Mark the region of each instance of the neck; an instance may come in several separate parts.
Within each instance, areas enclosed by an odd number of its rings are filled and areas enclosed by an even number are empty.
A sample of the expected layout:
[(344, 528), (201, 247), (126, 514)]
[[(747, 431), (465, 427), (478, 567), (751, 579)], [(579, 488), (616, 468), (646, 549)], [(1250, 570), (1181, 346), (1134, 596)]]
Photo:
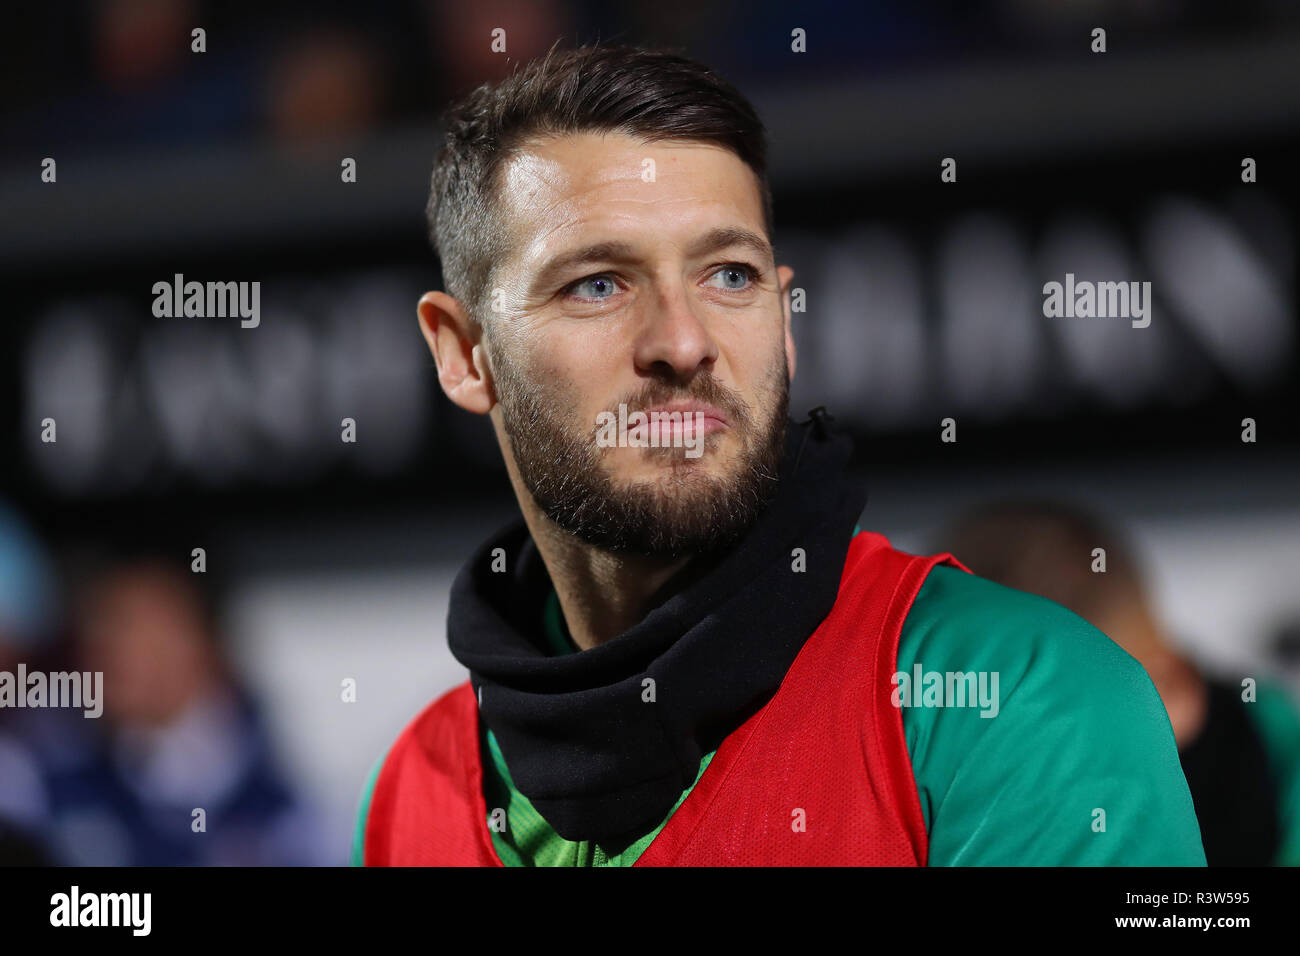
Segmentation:
[(589, 544), (562, 530), (529, 502), (522, 510), (531, 535), (555, 588), (571, 637), (580, 649), (587, 650), (618, 636), (642, 620), (650, 612), (649, 600), (691, 559), (690, 555), (673, 558), (656, 558), (612, 553)]

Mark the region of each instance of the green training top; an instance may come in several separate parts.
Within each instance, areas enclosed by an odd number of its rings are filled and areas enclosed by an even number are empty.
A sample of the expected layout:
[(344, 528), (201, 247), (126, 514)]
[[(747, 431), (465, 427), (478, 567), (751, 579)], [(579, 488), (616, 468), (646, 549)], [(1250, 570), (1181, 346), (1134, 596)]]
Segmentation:
[[(1061, 605), (940, 564), (930, 571), (903, 623), (897, 660), (897, 671), (997, 673), (996, 716), (982, 717), (979, 707), (907, 706), (901, 709), (904, 731), (928, 836), (930, 866), (1142, 865), (1205, 866), (1199, 828), (1166, 711), (1142, 665), (1101, 632)], [(490, 831), (495, 850), (506, 866), (631, 866), (668, 820), (628, 846), (601, 846), (562, 839), (514, 786), (494, 735), (483, 728), (485, 805), (506, 810), (507, 832)], [(545, 606), (545, 630), (552, 653), (574, 653), (554, 591)], [(353, 852), (358, 863), (366, 809), (363, 805)], [(713, 757), (703, 757), (696, 781)]]

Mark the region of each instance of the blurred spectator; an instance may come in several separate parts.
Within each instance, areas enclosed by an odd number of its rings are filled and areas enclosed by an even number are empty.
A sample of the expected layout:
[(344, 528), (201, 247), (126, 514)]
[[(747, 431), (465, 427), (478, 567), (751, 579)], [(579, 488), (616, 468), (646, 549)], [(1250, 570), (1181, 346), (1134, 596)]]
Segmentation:
[[(13, 673), (19, 663), (29, 663), (47, 646), (52, 631), (54, 606), (54, 575), (42, 545), (16, 513), (0, 504), (0, 671)], [(0, 708), (0, 865), (42, 864), (49, 861), (40, 832), (48, 808), (37, 764), (22, 740), (15, 711)]]
[[(1208, 865), (1300, 865), (1300, 715), (1285, 688), (1266, 680), (1256, 680), (1257, 699), (1246, 701), (1241, 680), (1225, 680), (1203, 673), (1170, 639), (1150, 602), (1135, 553), (1121, 534), (1093, 515), (1055, 502), (1026, 500), (997, 503), (966, 515), (941, 532), (932, 549), (950, 552), (976, 573), (1007, 586), (1044, 596), (1074, 611), (1123, 647), (1145, 667), (1166, 707), (1200, 824)], [(1092, 571), (1095, 548), (1105, 549), (1105, 573)]]
[(307, 865), (327, 862), (314, 814), (301, 804), (278, 772), (265, 727), (252, 700), (242, 691), (225, 664), (218, 641), (218, 624), (201, 576), (158, 557), (139, 556), (97, 571), (80, 589), (75, 608), (77, 670), (103, 673), (103, 717), (87, 720), (80, 711), (45, 711), (36, 733), (49, 799), (50, 826), (59, 862), (77, 865)]
[[(423, 7), (426, 14), (430, 58), (440, 72), (450, 95), (458, 95), (486, 81), (499, 79), (518, 64), (544, 53), (558, 39), (574, 30), (574, 5), (554, 0), (521, 3), (516, 0), (478, 0), (474, 3), (464, 4), (425, 0)], [(618, 17), (620, 12), (606, 7), (601, 12)], [(505, 31), (504, 37), (494, 31)], [(504, 53), (498, 48), (504, 42)]]
[[(73, 17), (59, 30), (38, 30), (33, 34), (51, 46), (42, 53), (58, 67), (48, 79), (11, 104), (10, 130), (24, 141), (45, 143), (47, 149), (78, 147), (174, 146), (246, 135), (255, 129), (266, 44), (255, 29), (223, 30), (214, 12), (190, 0), (107, 0), (91, 5), (89, 16)], [(205, 29), (205, 52), (194, 52), (192, 30)]]
[(378, 125), (387, 95), (384, 63), (379, 53), (363, 35), (340, 28), (313, 28), (290, 38), (273, 59), (267, 93), (268, 126), (274, 139), (291, 141), (321, 139), (330, 140), (368, 130)]
[(99, 77), (111, 91), (128, 92), (157, 85), (180, 71), (182, 63), (190, 52), (190, 29), (203, 25), (195, 4), (189, 0), (104, 0), (96, 8), (94, 54)]

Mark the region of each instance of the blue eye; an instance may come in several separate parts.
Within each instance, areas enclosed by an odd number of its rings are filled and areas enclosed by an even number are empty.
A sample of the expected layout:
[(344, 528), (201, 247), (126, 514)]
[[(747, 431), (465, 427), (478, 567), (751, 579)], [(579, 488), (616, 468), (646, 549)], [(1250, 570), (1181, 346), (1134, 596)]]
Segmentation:
[(740, 291), (746, 288), (748, 284), (757, 278), (757, 271), (749, 266), (742, 264), (731, 264), (721, 268), (712, 275), (710, 279), (722, 277), (723, 281), (721, 288), (733, 291)]
[[(596, 275), (582, 279), (570, 286), (568, 291), (582, 298), (599, 299), (607, 298), (617, 290), (617, 286), (611, 277), (604, 275)], [(590, 294), (580, 291), (588, 287), (594, 291)]]

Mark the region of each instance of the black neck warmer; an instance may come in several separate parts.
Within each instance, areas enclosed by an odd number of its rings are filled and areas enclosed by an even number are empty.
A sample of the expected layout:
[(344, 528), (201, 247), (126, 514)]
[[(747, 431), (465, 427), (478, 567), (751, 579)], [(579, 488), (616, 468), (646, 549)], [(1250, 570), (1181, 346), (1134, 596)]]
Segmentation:
[[(563, 838), (613, 845), (637, 838), (659, 824), (696, 777), (701, 759), (772, 697), (800, 649), (833, 606), (854, 525), (865, 506), (866, 490), (845, 475), (852, 442), (832, 430), (823, 409), (815, 409), (804, 423), (789, 422), (778, 491), (768, 507), (735, 546), (721, 554), (694, 558), (651, 602), (653, 610), (635, 626), (600, 646), (567, 656), (549, 657), (541, 630), (543, 602), (551, 590), (550, 578), (522, 518), (484, 544), (461, 570), (452, 587), (448, 616), (448, 645), (481, 696), (481, 717), (497, 738), (515, 785)], [(504, 548), (507, 572), (493, 572), (493, 550)], [(804, 549), (806, 572), (793, 571), (794, 548)]]

